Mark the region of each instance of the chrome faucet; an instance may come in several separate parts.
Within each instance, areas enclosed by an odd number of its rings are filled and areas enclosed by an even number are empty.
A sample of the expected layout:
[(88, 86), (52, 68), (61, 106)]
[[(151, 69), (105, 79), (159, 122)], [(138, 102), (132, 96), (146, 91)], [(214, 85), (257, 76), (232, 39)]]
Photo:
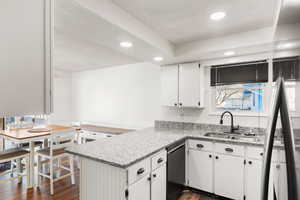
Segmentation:
[(231, 118), (231, 124), (230, 133), (234, 133), (234, 131), (239, 129), (239, 126), (235, 127), (234, 128), (233, 115), (231, 112), (227, 111), (226, 111), (222, 113), (220, 121), (220, 124), (223, 124), (223, 118), (225, 114), (229, 114)]

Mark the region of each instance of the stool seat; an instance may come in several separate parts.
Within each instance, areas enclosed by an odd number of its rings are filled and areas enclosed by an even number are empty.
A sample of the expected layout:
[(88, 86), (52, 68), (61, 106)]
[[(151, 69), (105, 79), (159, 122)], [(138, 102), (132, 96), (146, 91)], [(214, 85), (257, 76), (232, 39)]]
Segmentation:
[(11, 159), (22, 156), (26, 156), (24, 155), (29, 154), (29, 151), (23, 150), (25, 149), (18, 148), (14, 148), (12, 149), (5, 150), (1, 152), (0, 153), (0, 161), (2, 160)]

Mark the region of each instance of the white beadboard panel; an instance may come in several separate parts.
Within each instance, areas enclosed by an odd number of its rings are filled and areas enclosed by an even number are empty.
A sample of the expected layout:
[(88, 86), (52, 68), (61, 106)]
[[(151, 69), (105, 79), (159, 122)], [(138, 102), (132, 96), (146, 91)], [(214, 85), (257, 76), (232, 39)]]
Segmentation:
[(80, 200), (125, 200), (125, 192), (127, 188), (127, 175), (126, 170), (91, 160), (90, 159), (80, 158), (81, 167), (80, 182)]

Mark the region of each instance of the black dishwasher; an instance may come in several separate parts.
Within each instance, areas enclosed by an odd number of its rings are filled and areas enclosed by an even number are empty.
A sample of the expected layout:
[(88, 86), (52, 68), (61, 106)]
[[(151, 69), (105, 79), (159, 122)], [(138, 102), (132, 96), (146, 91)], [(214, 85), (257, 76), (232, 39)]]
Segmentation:
[(180, 195), (185, 186), (185, 178), (186, 180), (185, 173), (185, 144), (185, 140), (174, 143), (167, 148), (168, 155), (167, 170), (167, 199), (173, 200), (177, 198), (178, 195)]

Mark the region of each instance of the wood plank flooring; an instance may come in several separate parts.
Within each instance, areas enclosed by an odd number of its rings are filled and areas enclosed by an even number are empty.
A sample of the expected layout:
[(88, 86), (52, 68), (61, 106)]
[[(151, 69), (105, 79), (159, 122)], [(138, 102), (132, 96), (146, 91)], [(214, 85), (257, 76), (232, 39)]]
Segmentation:
[(76, 184), (72, 186), (70, 178), (67, 178), (59, 181), (54, 184), (54, 190), (55, 194), (51, 197), (50, 192), (49, 179), (42, 179), (42, 187), (39, 189), (32, 189), (26, 190), (26, 182), (25, 177), (22, 184), (18, 184), (17, 181), (9, 182), (0, 184), (0, 200), (79, 200), (79, 172), (80, 171), (76, 170)]

